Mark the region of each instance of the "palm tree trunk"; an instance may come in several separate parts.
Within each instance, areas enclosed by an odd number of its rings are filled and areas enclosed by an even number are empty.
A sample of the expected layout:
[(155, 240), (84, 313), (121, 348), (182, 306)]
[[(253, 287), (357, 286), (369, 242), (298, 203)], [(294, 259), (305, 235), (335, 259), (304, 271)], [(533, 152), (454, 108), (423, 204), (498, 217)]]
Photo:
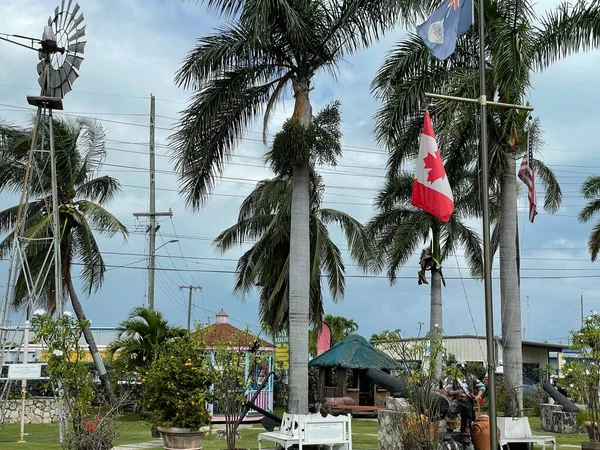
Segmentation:
[[(89, 326), (86, 326), (83, 330), (83, 334), (91, 354), (110, 405), (116, 405), (116, 398), (111, 385), (110, 379), (98, 350), (95, 340)], [(76, 316), (79, 321), (87, 321), (87, 319), (73, 285), (70, 275), (65, 277), (72, 306)]]
[[(289, 297), (290, 384), (289, 388), (288, 413), (308, 414), (308, 392), (309, 388), (308, 373), (308, 339), (309, 317), (310, 272), (309, 203), (309, 167), (306, 165), (293, 168), (290, 240), (290, 254), (289, 277), (290, 282)], [(293, 117), (299, 119), (304, 126), (310, 125), (312, 118), (312, 110), (309, 98), (309, 80), (293, 79), (295, 102)]]
[(516, 165), (514, 153), (506, 153), (506, 164), (503, 175), (501, 189), (500, 244), (500, 273), (501, 309), (504, 379), (510, 394), (510, 399), (505, 407), (505, 416), (516, 416), (522, 409), (522, 346), (520, 290), (517, 263), (517, 248), (516, 244), (517, 220)]
[[(442, 349), (437, 347), (441, 346), (441, 334), (443, 327), (442, 289), (442, 276), (439, 270), (432, 268), (431, 273), (430, 304), (430, 334), (431, 338), (430, 351), (435, 357), (433, 372), (435, 382), (438, 383), (442, 376)], [(432, 240), (432, 255), (435, 260), (439, 262), (441, 258), (440, 245), (440, 233), (438, 228), (434, 226)]]
[(433, 372), (434, 376), (434, 380), (437, 384), (442, 376), (442, 358), (443, 356), (441, 347), (441, 335), (443, 315), (442, 308), (442, 291), (441, 272), (433, 268), (431, 272), (430, 311), (430, 327), (431, 343), (430, 348), (431, 354), (436, 356), (434, 362), (435, 366)]

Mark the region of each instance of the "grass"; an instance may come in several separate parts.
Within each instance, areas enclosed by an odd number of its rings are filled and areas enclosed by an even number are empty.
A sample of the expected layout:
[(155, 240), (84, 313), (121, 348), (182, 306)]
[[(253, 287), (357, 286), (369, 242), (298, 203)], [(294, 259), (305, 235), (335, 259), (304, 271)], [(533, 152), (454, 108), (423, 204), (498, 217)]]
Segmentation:
[[(35, 450), (39, 449), (50, 450), (61, 450), (58, 441), (58, 428), (57, 424), (43, 425), (26, 425), (25, 431), (30, 434), (26, 437), (27, 443), (21, 444), (16, 442), (19, 436), (19, 424), (14, 425), (6, 425), (0, 429), (0, 449), (5, 450)], [(352, 423), (353, 439), (353, 448), (357, 450), (377, 450), (377, 421), (366, 419), (353, 419)], [(128, 415), (123, 418), (119, 432), (120, 436), (115, 445), (119, 445), (151, 441), (149, 425), (138, 420), (134, 417)], [(556, 436), (557, 445), (580, 445), (582, 441), (587, 440), (587, 434), (565, 435), (550, 433), (540, 429), (540, 417), (529, 417), (530, 426), (534, 434), (552, 435)], [(237, 447), (257, 450), (257, 434), (265, 430), (258, 424), (242, 429), (242, 439), (237, 441)], [(216, 435), (212, 434), (205, 437), (203, 450), (223, 450), (227, 447), (225, 441), (216, 439)], [(160, 450), (163, 446), (156, 446), (153, 450)]]

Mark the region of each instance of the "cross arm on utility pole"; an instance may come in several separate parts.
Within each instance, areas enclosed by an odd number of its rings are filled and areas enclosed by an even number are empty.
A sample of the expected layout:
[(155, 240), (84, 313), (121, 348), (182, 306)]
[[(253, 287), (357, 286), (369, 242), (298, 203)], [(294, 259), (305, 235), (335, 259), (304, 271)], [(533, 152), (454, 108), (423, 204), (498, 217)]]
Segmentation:
[(152, 211), (148, 212), (141, 212), (133, 213), (133, 216), (137, 218), (144, 217), (150, 217), (150, 225), (146, 231), (149, 233), (149, 251), (148, 274), (148, 300), (147, 304), (149, 309), (154, 309), (154, 291), (155, 269), (156, 233), (160, 225), (157, 228), (156, 217), (172, 217), (173, 213), (171, 209), (167, 212), (156, 212)]
[(180, 285), (180, 290), (187, 289), (189, 290), (188, 304), (187, 323), (187, 328), (188, 332), (191, 331), (191, 321), (192, 299), (192, 294), (194, 290), (203, 290), (202, 286), (198, 285), (182, 285), (181, 287)]

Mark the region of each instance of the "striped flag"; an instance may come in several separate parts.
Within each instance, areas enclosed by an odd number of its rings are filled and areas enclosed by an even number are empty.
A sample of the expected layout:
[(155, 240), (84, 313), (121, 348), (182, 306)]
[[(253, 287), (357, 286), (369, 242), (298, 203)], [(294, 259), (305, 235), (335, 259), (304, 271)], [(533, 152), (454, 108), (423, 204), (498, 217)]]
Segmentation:
[(527, 138), (527, 152), (523, 157), (519, 171), (518, 176), (528, 189), (529, 211), (529, 219), (532, 224), (537, 213), (537, 205), (535, 188), (534, 162), (531, 141), (528, 133)]

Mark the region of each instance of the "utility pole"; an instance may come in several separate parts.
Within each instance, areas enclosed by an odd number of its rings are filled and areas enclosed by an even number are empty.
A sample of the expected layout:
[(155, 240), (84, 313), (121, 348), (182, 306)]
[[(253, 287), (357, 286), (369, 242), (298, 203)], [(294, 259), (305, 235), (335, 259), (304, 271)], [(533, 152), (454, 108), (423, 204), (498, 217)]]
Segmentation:
[(148, 273), (148, 283), (147, 306), (150, 309), (154, 309), (155, 263), (156, 232), (160, 229), (157, 225), (156, 218), (160, 216), (165, 216), (172, 217), (172, 211), (164, 212), (155, 212), (155, 174), (156, 170), (155, 165), (155, 96), (151, 94), (150, 99), (150, 126), (149, 149), (150, 163), (149, 161), (150, 175), (150, 212), (134, 213), (134, 217), (148, 217), (150, 220), (150, 224), (146, 231), (149, 233), (149, 250)]
[(583, 327), (584, 321), (584, 306), (583, 293), (583, 289), (582, 289), (580, 297), (580, 304), (581, 322), (581, 327)]
[(154, 287), (155, 265), (156, 230), (155, 199), (155, 98), (151, 93), (150, 118), (150, 128), (149, 149), (150, 163), (149, 161), (150, 173), (150, 215), (149, 244), (149, 262), (148, 266), (149, 270), (148, 277), (148, 305), (149, 309), (154, 309)]
[(191, 321), (192, 299), (192, 294), (194, 290), (203, 290), (202, 286), (196, 285), (184, 285), (179, 287), (181, 290), (186, 289), (190, 290), (189, 291), (188, 305), (187, 324), (187, 328), (188, 332), (191, 331)]

